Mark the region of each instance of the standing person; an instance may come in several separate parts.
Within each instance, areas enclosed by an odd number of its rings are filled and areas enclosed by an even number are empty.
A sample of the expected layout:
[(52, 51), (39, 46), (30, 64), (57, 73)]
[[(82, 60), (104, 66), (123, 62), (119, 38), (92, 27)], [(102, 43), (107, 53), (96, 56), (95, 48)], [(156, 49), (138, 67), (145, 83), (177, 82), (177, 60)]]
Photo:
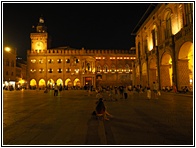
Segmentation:
[(128, 98), (128, 89), (126, 85), (123, 90), (125, 100), (126, 99)]
[(116, 86), (114, 89), (115, 99), (115, 101), (118, 101), (118, 88)]
[(123, 86), (119, 86), (120, 98), (123, 99)]
[(157, 92), (158, 94), (158, 84), (154, 82), (153, 83), (152, 87), (153, 87), (154, 98), (157, 99), (158, 99)]
[(54, 96), (57, 96), (58, 94), (58, 88), (57, 83), (55, 83), (54, 88)]
[(61, 92), (63, 89), (62, 85), (60, 84), (59, 92), (61, 96)]
[(150, 99), (151, 99), (151, 92), (149, 84), (147, 87), (147, 98)]

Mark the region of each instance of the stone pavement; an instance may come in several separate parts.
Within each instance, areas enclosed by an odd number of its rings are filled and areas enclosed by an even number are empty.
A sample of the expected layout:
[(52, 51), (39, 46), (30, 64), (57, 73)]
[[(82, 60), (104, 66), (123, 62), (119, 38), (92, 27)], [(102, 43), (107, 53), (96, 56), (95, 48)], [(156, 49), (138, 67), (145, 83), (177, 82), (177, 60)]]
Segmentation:
[(128, 100), (120, 99), (117, 101), (105, 101), (108, 112), (115, 116), (108, 121), (103, 121), (95, 119), (91, 114), (95, 107), (96, 98), (95, 97), (95, 91), (90, 97), (85, 90), (74, 90), (62, 91), (61, 96), (54, 97), (52, 91), (46, 94), (42, 91), (34, 90), (25, 90), (23, 91), (3, 91), (3, 111), (2, 109), (3, 120), (2, 145), (9, 146), (26, 146), (75, 146), (152, 146), (194, 146), (193, 127), (193, 97), (171, 93), (164, 93), (157, 99), (146, 100), (146, 93), (140, 94), (130, 94)]

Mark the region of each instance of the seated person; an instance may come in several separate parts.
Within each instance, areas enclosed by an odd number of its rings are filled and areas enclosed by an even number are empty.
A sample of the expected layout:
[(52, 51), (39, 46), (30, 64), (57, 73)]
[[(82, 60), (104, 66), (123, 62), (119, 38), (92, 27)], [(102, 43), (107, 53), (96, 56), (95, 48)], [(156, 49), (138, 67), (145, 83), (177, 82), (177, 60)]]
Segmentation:
[(106, 108), (103, 102), (103, 100), (104, 99), (100, 98), (97, 104), (96, 109), (96, 113), (99, 114), (103, 114), (104, 121), (105, 120), (109, 120), (107, 117), (107, 115), (111, 117), (113, 116), (109, 114), (106, 110)]

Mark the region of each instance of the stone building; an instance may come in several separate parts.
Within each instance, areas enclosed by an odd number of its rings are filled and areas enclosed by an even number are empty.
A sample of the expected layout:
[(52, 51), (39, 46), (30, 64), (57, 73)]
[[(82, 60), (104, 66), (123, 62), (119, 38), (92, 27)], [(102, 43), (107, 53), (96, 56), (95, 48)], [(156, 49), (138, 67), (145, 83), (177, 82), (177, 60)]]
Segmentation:
[(16, 62), (16, 89), (28, 88), (27, 87), (27, 80), (26, 82), (27, 78), (27, 62), (21, 58), (19, 57), (17, 57)]
[(158, 82), (160, 89), (167, 86), (171, 87), (176, 85), (178, 90), (182, 90), (183, 87), (187, 86), (191, 89), (193, 85), (193, 3), (159, 3), (156, 7), (143, 23), (140, 26), (136, 33), (135, 41), (136, 49), (135, 74), (135, 84), (140, 84), (144, 86), (149, 85), (151, 86), (154, 81)]
[(72, 48), (68, 46), (55, 48), (50, 48), (49, 45), (50, 40), (48, 34), (47, 29), (44, 23), (44, 19), (40, 16), (39, 22), (35, 29), (35, 31), (30, 34), (31, 42), (31, 49), (27, 51), (27, 75), (28, 83), (30, 88), (38, 88), (53, 87), (54, 83), (57, 83), (57, 85), (70, 86), (70, 87), (77, 86), (82, 87), (86, 85), (91, 85), (95, 86), (104, 85), (120, 85), (131, 84), (133, 79), (132, 73), (133, 69), (133, 65), (135, 58), (135, 48), (131, 48), (130, 50), (122, 50), (102, 49), (98, 50), (92, 49), (83, 49), (85, 48), (78, 49)]
[(3, 86), (5, 89), (9, 89), (11, 87), (15, 88), (16, 78), (16, 49), (9, 47), (5, 47), (3, 50)]

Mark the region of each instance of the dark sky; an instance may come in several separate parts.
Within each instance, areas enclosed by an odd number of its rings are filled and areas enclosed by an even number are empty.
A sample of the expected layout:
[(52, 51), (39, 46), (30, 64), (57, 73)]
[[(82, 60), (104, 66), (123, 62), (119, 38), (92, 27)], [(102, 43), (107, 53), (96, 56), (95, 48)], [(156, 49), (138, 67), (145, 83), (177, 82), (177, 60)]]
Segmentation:
[(26, 51), (30, 49), (30, 34), (32, 30), (32, 25), (37, 25), (39, 18), (41, 15), (44, 17), (45, 23), (48, 28), (48, 32), (52, 39), (52, 47), (69, 46), (73, 48), (81, 49), (83, 47), (87, 49), (129, 49), (134, 46), (134, 36), (130, 35), (145, 12), (148, 8), (150, 4), (149, 2), (139, 2), (135, 3), (131, 2), (122, 3), (110, 2), (96, 2), (86, 3), (82, 2), (78, 3), (74, 2), (69, 3), (65, 2), (57, 3), (48, 2), (43, 3), (15, 2), (10, 3), (6, 2), (7, 3), (3, 3), (2, 15), (3, 35), (3, 46), (10, 46), (17, 49), (17, 54), (26, 60)]

